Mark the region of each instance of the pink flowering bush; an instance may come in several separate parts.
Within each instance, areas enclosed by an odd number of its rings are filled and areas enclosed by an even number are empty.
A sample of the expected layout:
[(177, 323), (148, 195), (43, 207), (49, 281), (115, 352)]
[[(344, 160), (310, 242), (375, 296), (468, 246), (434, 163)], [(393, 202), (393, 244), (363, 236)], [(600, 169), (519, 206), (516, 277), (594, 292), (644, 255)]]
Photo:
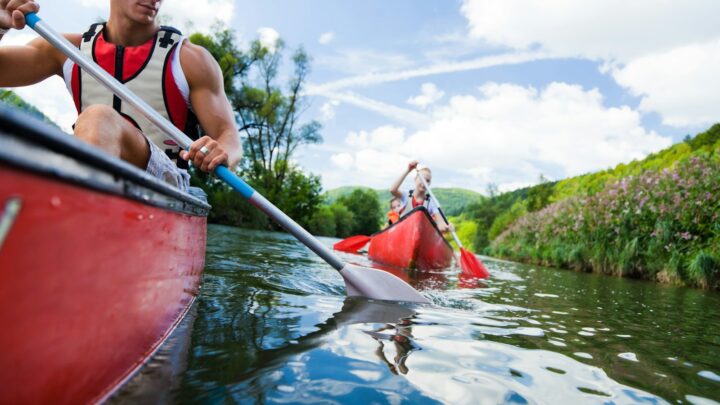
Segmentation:
[(720, 283), (720, 158), (707, 154), (702, 157), (694, 157), (679, 163), (675, 167), (658, 172), (647, 171), (637, 176), (630, 176), (605, 186), (601, 191), (589, 196), (571, 197), (552, 204), (537, 212), (522, 216), (493, 241), (491, 248), (493, 254), (518, 260), (625, 276), (649, 278), (659, 277), (715, 289)]

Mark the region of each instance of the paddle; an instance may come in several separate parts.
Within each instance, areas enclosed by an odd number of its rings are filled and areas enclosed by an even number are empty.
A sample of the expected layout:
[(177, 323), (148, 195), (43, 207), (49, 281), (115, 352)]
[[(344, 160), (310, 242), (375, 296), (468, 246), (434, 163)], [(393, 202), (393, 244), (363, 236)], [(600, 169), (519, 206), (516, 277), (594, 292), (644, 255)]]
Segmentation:
[(351, 253), (356, 253), (366, 245), (371, 239), (371, 237), (363, 235), (355, 235), (357, 236), (352, 236), (334, 244), (333, 247), (336, 250)]
[[(344, 280), (348, 296), (360, 296), (373, 299), (429, 303), (427, 299), (405, 282), (386, 272), (344, 263), (333, 252), (262, 196), (225, 166), (219, 166), (213, 171), (217, 176), (226, 182), (229, 186), (251, 202), (256, 207), (275, 221), (340, 273)], [(40, 35), (121, 99), (136, 109), (183, 148), (187, 149), (192, 144), (192, 140), (104, 70), (86, 57), (79, 50), (42, 20), (34, 13), (30, 13), (25, 16), (27, 24)]]
[[(455, 231), (453, 229), (451, 233), (461, 253), (460, 258), (460, 263), (464, 274), (480, 278), (486, 278), (490, 275), (488, 271), (482, 263), (477, 258), (474, 254), (463, 247)], [(434, 201), (445, 223), (450, 226), (450, 224), (442, 209), (440, 204), (424, 178), (418, 169), (416, 169), (418, 175), (430, 196)]]

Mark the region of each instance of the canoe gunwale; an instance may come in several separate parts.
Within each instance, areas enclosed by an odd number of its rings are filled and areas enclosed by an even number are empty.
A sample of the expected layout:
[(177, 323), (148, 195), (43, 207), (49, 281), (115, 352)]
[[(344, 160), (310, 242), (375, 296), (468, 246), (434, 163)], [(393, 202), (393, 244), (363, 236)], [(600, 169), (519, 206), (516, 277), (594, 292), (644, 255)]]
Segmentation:
[(399, 220), (390, 226), (369, 236), (372, 238), (379, 235), (389, 231), (414, 215), (418, 212), (422, 212), (429, 221), (433, 228), (440, 237), (452, 251), (452, 246), (445, 238), (438, 228), (436, 223), (429, 213), (426, 207), (422, 206), (418, 206), (406, 214), (402, 216)]
[(208, 204), (171, 186), (128, 163), (107, 154), (56, 128), (50, 126), (24, 113), (0, 105), (0, 139), (3, 146), (0, 150), (0, 164), (6, 164), (13, 167), (109, 194), (116, 195), (146, 204), (192, 216), (207, 216), (211, 207)]

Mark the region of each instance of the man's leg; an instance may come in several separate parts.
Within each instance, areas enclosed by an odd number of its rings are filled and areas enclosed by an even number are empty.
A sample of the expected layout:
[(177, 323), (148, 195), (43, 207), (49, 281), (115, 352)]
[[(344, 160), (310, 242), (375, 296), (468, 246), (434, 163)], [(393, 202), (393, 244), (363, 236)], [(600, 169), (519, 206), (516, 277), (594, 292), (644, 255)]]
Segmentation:
[(95, 146), (144, 170), (146, 169), (150, 156), (150, 148), (144, 135), (134, 126), (111, 107), (103, 105), (93, 105), (85, 109), (79, 116), (74, 129), (75, 136), (90, 144)]

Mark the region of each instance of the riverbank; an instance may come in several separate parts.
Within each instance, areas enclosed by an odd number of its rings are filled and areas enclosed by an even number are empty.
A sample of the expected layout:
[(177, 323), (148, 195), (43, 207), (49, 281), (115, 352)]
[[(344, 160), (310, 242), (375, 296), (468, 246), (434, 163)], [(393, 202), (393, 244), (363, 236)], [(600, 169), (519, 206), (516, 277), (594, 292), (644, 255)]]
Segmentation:
[(574, 196), (552, 204), (539, 211), (522, 216), (495, 239), (490, 246), (490, 255), (516, 261), (619, 276), (645, 279), (712, 289), (720, 289), (720, 224), (718, 218), (720, 211), (720, 160), (712, 155), (702, 155), (680, 162), (673, 168), (659, 172), (646, 171), (639, 175), (626, 177), (605, 187), (601, 192), (588, 196)]

